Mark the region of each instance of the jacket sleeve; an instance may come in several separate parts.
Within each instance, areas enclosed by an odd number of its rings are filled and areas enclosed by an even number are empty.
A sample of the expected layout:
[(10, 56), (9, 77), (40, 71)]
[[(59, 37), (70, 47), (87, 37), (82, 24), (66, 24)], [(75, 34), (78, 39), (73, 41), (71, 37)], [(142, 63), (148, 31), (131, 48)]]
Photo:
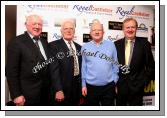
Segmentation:
[[(112, 76), (114, 80), (114, 81), (116, 84), (119, 78), (118, 73), (119, 73), (119, 69), (118, 65), (117, 65), (114, 63), (112, 65), (113, 69), (112, 70)], [(113, 45), (113, 53), (112, 57), (114, 62), (119, 62), (118, 61), (117, 54), (117, 52), (114, 42)]]
[(7, 48), (7, 58), (6, 71), (6, 75), (9, 88), (11, 97), (13, 99), (23, 94), (22, 93), (20, 82), (20, 74), (21, 58), (21, 50), (19, 48), (19, 42), (15, 41), (17, 40), (12, 40), (11, 44), (10, 42)]
[(146, 56), (145, 60), (145, 64), (146, 62), (145, 67), (145, 73), (147, 80), (146, 79), (146, 84), (148, 84), (148, 82), (149, 82), (151, 78), (155, 78), (155, 63), (153, 55), (151, 49), (151, 45), (147, 40), (144, 46), (145, 46), (145, 58)]
[(50, 57), (51, 56), (53, 60), (53, 61), (49, 66), (50, 75), (51, 79), (51, 84), (54, 92), (55, 92), (59, 91), (63, 89), (60, 75), (60, 71), (59, 64), (58, 60), (56, 56), (57, 50), (55, 46), (51, 44), (49, 44)]

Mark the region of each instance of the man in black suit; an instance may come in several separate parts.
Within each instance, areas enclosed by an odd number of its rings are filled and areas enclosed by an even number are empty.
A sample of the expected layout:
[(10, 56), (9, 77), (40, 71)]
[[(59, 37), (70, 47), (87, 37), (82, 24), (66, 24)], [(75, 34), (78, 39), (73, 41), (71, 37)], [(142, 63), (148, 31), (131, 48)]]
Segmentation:
[(7, 80), (9, 87), (11, 97), (14, 103), (19, 106), (24, 106), (22, 105), (28, 106), (45, 105), (49, 105), (49, 87), (50, 81), (48, 75), (48, 69), (47, 65), (42, 62), (44, 62), (49, 58), (47, 46), (48, 46), (47, 40), (43, 39), (40, 37), (42, 30), (42, 20), (40, 16), (35, 15), (31, 15), (27, 17), (25, 24), (27, 30), (25, 33), (18, 36), (10, 42), (7, 48), (7, 55), (6, 74)]
[(136, 33), (138, 25), (137, 21), (132, 18), (128, 18), (124, 20), (123, 25), (123, 31), (125, 36), (124, 38), (117, 41), (115, 43), (117, 50), (118, 60), (120, 64), (129, 66), (130, 68), (130, 73), (125, 74), (120, 68), (119, 79), (117, 85), (117, 102), (116, 102), (118, 106), (124, 106), (128, 105), (133, 106), (141, 106), (143, 101), (143, 94), (145, 85), (147, 85), (151, 78), (154, 78), (155, 72), (155, 64), (153, 56), (151, 51), (151, 47), (150, 43), (146, 40), (138, 37), (136, 37)]
[(55, 57), (55, 61), (57, 59), (59, 63), (59, 65), (56, 64), (58, 63), (52, 63), (51, 66), (51, 76), (54, 98), (53, 97), (55, 105), (79, 105), (79, 103), (81, 92), (81, 79), (80, 75), (81, 65), (81, 53), (80, 55), (81, 46), (73, 41), (75, 32), (75, 25), (72, 21), (68, 20), (64, 22), (63, 22), (61, 26), (61, 30), (62, 38), (59, 40), (54, 41), (49, 44), (50, 49), (50, 53), (51, 51), (53, 57)]

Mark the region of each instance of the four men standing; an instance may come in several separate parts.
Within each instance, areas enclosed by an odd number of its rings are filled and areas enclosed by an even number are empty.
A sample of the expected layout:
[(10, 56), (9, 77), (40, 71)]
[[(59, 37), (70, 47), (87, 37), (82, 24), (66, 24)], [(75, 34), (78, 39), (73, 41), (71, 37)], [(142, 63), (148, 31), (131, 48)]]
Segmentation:
[[(148, 83), (150, 78), (155, 76), (155, 64), (151, 50), (150, 43), (143, 39), (136, 37), (137, 26), (137, 21), (131, 17), (124, 20), (123, 25), (124, 38), (115, 42), (115, 44), (111, 41), (103, 39), (104, 31), (103, 26), (97, 19), (93, 22), (90, 29), (90, 33), (92, 41), (83, 45), (81, 52), (81, 46), (73, 41), (75, 32), (75, 23), (69, 20), (62, 23), (61, 28), (62, 39), (51, 42), (48, 46), (46, 39), (45, 41), (40, 37), (42, 30), (42, 19), (36, 15), (27, 16), (26, 25), (27, 31), (23, 34), (17, 37), (8, 45), (7, 54), (6, 75), (12, 99), (16, 105), (34, 105), (32, 106), (41, 105), (79, 105), (81, 94), (86, 97), (87, 105), (101, 105), (110, 106), (115, 105), (115, 99), (117, 93), (117, 105), (142, 105), (142, 101), (144, 86)], [(36, 66), (37, 63), (41, 63), (51, 57), (54, 57), (54, 61), (40, 70), (36, 73), (33, 73), (32, 69)], [(119, 71), (118, 65), (114, 64), (113, 61), (118, 62), (123, 65), (126, 65), (130, 67), (130, 73), (126, 74), (123, 74), (121, 68)], [(53, 102), (50, 103), (51, 97)]]

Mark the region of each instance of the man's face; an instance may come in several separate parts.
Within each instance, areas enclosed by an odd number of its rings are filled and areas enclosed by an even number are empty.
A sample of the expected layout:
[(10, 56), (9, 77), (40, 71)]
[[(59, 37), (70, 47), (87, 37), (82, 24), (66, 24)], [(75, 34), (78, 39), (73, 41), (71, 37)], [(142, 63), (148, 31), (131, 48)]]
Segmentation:
[(103, 34), (104, 34), (102, 25), (100, 23), (96, 23), (92, 25), (92, 28), (90, 34), (92, 38), (95, 42), (98, 42), (103, 40)]
[(74, 24), (70, 22), (67, 22), (63, 24), (61, 31), (63, 38), (69, 41), (71, 41), (74, 37), (75, 31)]
[(126, 22), (125, 21), (123, 31), (126, 38), (133, 40), (134, 39), (136, 35), (136, 31), (137, 29), (135, 21), (131, 20)]
[(40, 35), (42, 31), (42, 19), (41, 19), (38, 17), (30, 17), (26, 24), (27, 31), (33, 36), (40, 36)]

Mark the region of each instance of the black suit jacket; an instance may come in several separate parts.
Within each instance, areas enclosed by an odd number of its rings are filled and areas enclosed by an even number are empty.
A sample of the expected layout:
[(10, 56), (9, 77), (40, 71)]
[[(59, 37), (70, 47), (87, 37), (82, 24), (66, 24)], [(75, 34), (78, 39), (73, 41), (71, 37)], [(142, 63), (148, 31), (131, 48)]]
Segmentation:
[[(122, 74), (122, 70), (120, 70), (119, 75), (119, 79), (118, 84), (120, 84), (120, 87), (124, 87), (124, 85), (123, 84), (128, 84), (126, 83), (122, 81), (127, 80), (129, 84), (125, 86), (129, 86), (130, 90), (131, 90), (134, 92), (140, 91), (143, 90), (144, 86), (148, 83), (150, 79), (155, 77), (155, 64), (153, 56), (151, 50), (151, 46), (149, 42), (145, 39), (144, 39), (137, 37), (136, 38), (134, 45), (132, 56), (130, 63), (130, 73), (126, 75)], [(118, 60), (120, 64), (124, 65), (125, 63), (125, 38), (124, 38), (115, 42), (115, 43), (117, 50)]]
[[(58, 91), (63, 90), (64, 93), (66, 97), (70, 97), (72, 85), (72, 79), (74, 79), (73, 73), (74, 73), (73, 61), (73, 57), (71, 56), (69, 56), (69, 50), (63, 39), (59, 39), (61, 40), (57, 40), (50, 43), (49, 44), (50, 51), (51, 53), (54, 58), (54, 62), (50, 65), (51, 69), (51, 73), (52, 85), (54, 93), (54, 94)], [(82, 60), (81, 54), (79, 54), (81, 50), (81, 46), (78, 44), (74, 42), (74, 44), (78, 53), (78, 59), (80, 71), (81, 71), (81, 58)], [(81, 84), (81, 75), (80, 74), (78, 79), (79, 81), (80, 86)]]
[[(37, 47), (34, 43), (32, 39), (30, 37), (26, 31), (24, 34), (18, 36), (10, 42), (7, 48), (7, 58), (6, 71), (6, 75), (9, 86), (11, 97), (13, 99), (21, 95), (22, 95), (25, 97), (26, 101), (25, 105), (31, 105), (36, 104), (40, 101), (41, 97), (42, 89), (44, 86), (48, 86), (49, 82), (49, 80), (47, 70), (48, 72), (47, 67), (43, 68), (38, 72), (37, 73), (33, 73), (32, 69), (36, 66), (39, 61), (39, 65), (40, 64), (44, 61), (44, 58), (41, 58), (40, 53)], [(48, 44), (46, 40), (42, 39), (41, 40), (42, 44), (45, 51), (46, 56), (49, 57), (47, 48)]]

